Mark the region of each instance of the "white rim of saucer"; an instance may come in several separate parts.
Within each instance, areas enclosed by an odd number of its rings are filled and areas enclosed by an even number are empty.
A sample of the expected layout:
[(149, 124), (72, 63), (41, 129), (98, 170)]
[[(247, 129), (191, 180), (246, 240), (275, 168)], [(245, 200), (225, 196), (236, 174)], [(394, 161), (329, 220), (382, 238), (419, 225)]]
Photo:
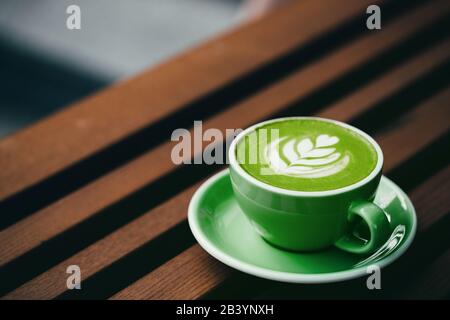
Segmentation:
[[(382, 168), (384, 159), (382, 151), (377, 142), (370, 136), (368, 134), (357, 128), (348, 124), (335, 120), (318, 117), (295, 116), (297, 117), (286, 117), (273, 119), (261, 122), (249, 127), (237, 135), (230, 145), (228, 154), (230, 164), (236, 172), (248, 182), (261, 188), (268, 191), (279, 194), (291, 196), (330, 196), (353, 190), (365, 184), (379, 174)], [(236, 158), (236, 147), (240, 140), (249, 133), (262, 126), (275, 122), (290, 120), (302, 120), (300, 119), (315, 120), (332, 123), (350, 130), (360, 135), (371, 143), (377, 153), (377, 164), (370, 174), (361, 180), (353, 184), (341, 188), (324, 191), (300, 191), (284, 189), (267, 184), (255, 178), (245, 171), (239, 164)]]
[[(324, 283), (335, 282), (357, 278), (366, 275), (367, 266), (364, 266), (350, 270), (327, 273), (313, 274), (307, 274), (277, 271), (264, 268), (242, 261), (226, 253), (211, 242), (203, 232), (198, 222), (198, 207), (202, 196), (207, 189), (225, 175), (229, 175), (228, 168), (211, 177), (197, 190), (191, 200), (188, 210), (188, 220), (190, 228), (194, 236), (202, 248), (215, 258), (225, 264), (233, 268), (252, 275), (271, 280), (293, 283)], [(400, 257), (410, 246), (416, 234), (417, 222), (415, 209), (408, 196), (404, 193), (402, 189), (385, 176), (383, 176), (384, 183), (388, 183), (391, 187), (396, 189), (405, 200), (408, 208), (411, 208), (412, 218), (413, 222), (409, 236), (401, 247), (385, 258), (375, 263), (378, 267), (382, 268), (388, 265)]]

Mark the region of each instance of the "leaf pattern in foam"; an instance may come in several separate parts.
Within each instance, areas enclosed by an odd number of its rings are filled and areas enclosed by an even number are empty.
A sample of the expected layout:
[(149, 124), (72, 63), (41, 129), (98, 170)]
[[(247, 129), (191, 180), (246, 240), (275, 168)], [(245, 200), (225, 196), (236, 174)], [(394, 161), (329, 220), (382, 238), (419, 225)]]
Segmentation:
[(298, 156), (295, 151), (294, 147), (295, 143), (295, 141), (296, 140), (292, 139), (285, 144), (282, 151), (283, 151), (283, 155), (288, 159), (290, 163), (297, 161), (298, 157)]
[(334, 136), (332, 137), (326, 134), (321, 134), (323, 135), (319, 135), (316, 139), (316, 148), (325, 147), (331, 146), (339, 142), (339, 140), (338, 138)]
[(314, 149), (308, 152), (303, 158), (315, 158), (324, 157), (329, 155), (333, 153), (336, 149), (334, 148), (323, 148), (319, 149)]
[(274, 172), (278, 174), (301, 177), (316, 178), (334, 174), (344, 169), (347, 165), (349, 161), (348, 155), (341, 157), (342, 153), (336, 152), (336, 148), (329, 148), (339, 142), (339, 138), (335, 136), (330, 136), (326, 134), (322, 134), (315, 138), (315, 146), (310, 138), (304, 138), (299, 141), (295, 138), (292, 138), (288, 141), (280, 148), (281, 142), (285, 141), (288, 137), (281, 138), (273, 142), (267, 147), (266, 152), (267, 162)]
[(300, 156), (302, 157), (314, 148), (312, 141), (308, 138), (305, 139), (301, 140), (297, 145), (297, 150)]
[(291, 163), (291, 166), (296, 165), (303, 165), (312, 166), (325, 165), (331, 163), (335, 161), (339, 158), (341, 154), (337, 152), (325, 157), (321, 158), (305, 159), (299, 159), (294, 162)]

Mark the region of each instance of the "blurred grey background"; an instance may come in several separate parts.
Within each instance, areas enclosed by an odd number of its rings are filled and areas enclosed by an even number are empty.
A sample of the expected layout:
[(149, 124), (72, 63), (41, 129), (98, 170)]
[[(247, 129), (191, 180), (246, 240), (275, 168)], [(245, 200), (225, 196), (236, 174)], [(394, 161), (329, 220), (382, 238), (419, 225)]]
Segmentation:
[[(238, 13), (241, 0), (0, 0), (0, 137), (7, 135), (112, 82), (132, 75), (174, 55), (185, 49), (219, 33), (238, 23)], [(81, 7), (81, 30), (67, 30), (66, 25), (67, 14), (66, 9), (71, 3)]]

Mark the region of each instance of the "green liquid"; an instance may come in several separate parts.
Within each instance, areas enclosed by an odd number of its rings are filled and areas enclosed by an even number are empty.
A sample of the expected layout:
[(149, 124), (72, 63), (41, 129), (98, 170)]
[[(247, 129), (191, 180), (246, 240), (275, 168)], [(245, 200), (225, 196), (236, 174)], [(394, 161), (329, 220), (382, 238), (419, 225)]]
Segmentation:
[(368, 176), (374, 169), (377, 163), (377, 153), (373, 145), (361, 135), (351, 130), (330, 122), (313, 119), (294, 119), (270, 123), (257, 128), (254, 132), (248, 134), (237, 144), (237, 159), (243, 169), (253, 177), (267, 184), (288, 190), (305, 191), (323, 191), (337, 189), (354, 184)]

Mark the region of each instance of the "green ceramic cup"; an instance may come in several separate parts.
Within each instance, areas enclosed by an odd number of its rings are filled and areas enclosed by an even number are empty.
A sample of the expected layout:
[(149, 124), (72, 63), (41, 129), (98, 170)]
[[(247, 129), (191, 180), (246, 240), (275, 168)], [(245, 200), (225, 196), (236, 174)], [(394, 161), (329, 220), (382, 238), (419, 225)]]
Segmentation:
[(254, 125), (240, 133), (234, 140), (230, 146), (229, 153), (230, 173), (233, 190), (238, 204), (258, 233), (268, 242), (280, 248), (297, 251), (311, 251), (323, 249), (333, 245), (343, 250), (354, 253), (363, 254), (371, 253), (381, 246), (389, 237), (391, 230), (386, 213), (372, 202), (380, 181), (383, 163), (383, 155), (380, 147), (369, 135), (354, 127), (337, 121), (321, 119), (327, 121), (331, 121), (356, 132), (368, 140), (373, 146), (377, 153), (377, 163), (373, 171), (363, 179), (351, 185), (339, 189), (324, 191), (297, 191), (284, 189), (267, 184), (258, 180), (246, 172), (237, 161), (236, 152), (237, 145), (242, 138), (256, 129), (272, 121), (280, 121), (284, 119), (274, 119)]

